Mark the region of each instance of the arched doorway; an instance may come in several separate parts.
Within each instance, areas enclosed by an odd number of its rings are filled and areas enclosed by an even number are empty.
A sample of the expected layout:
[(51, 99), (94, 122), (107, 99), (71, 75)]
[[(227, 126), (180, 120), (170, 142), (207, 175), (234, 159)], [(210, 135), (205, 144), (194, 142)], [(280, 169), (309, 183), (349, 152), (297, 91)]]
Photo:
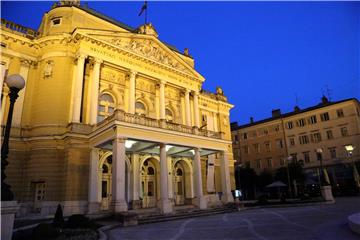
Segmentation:
[[(106, 211), (104, 210), (109, 210), (112, 200), (112, 163), (113, 161), (111, 152), (107, 152), (109, 153), (105, 153), (100, 161), (99, 170), (100, 173), (101, 171), (101, 176), (99, 173), (100, 188), (100, 192), (99, 192), (101, 200), (100, 209)], [(129, 200), (129, 193), (130, 175), (129, 173), (130, 165), (128, 157), (126, 157), (125, 172), (125, 195), (126, 201), (128, 204)]]
[(112, 169), (112, 155), (110, 155), (106, 157), (101, 166), (102, 175), (101, 178), (101, 210), (108, 210), (111, 203), (112, 181), (111, 177)]
[(144, 161), (144, 162), (141, 169), (141, 181), (142, 203), (142, 207), (145, 208), (149, 208), (156, 207), (157, 194), (156, 173), (156, 169), (155, 164), (150, 160), (148, 159)]
[(184, 169), (181, 163), (179, 162), (178, 161), (175, 165), (174, 172), (174, 191), (175, 205), (184, 205), (185, 203), (185, 181), (184, 176), (185, 174)]

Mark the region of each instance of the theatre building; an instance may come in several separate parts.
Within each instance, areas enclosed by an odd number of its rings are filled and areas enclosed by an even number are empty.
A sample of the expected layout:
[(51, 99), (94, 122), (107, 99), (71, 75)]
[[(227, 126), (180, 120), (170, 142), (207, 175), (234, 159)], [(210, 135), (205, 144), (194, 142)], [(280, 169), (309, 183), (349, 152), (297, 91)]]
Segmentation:
[[(125, 212), (132, 209), (157, 208), (163, 213), (173, 212), (177, 205), (194, 205), (201, 209), (233, 202), (233, 160), (229, 119), (229, 112), (233, 105), (229, 104), (221, 88), (217, 88), (215, 93), (204, 91), (202, 85), (205, 79), (194, 69), (194, 60), (187, 49), (182, 52), (159, 40), (156, 29), (149, 23), (135, 29), (74, 2), (61, 1), (43, 16), (39, 29), (36, 31), (2, 19), (1, 34), (1, 81), (11, 74), (19, 74), (25, 79), (26, 84), (15, 104), (10, 141), (9, 165), (6, 170), (6, 179), (21, 206), (19, 216), (36, 213), (44, 215), (54, 213), (59, 202), (63, 207), (65, 214), (78, 213), (95, 213), (103, 211)], [(2, 129), (5, 125), (9, 106), (8, 87), (3, 83), (1, 111)]]

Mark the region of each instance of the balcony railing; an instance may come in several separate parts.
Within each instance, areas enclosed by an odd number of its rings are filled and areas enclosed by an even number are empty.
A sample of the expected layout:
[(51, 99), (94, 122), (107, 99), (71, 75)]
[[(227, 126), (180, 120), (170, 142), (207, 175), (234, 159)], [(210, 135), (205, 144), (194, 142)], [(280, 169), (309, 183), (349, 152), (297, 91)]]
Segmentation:
[(190, 134), (217, 139), (222, 139), (222, 133), (203, 129), (198, 129), (198, 128), (171, 122), (150, 118), (143, 115), (127, 113), (121, 110), (115, 110), (114, 114), (113, 114), (97, 124), (96, 126), (98, 127), (102, 126), (111, 121), (116, 120), (127, 123), (136, 124), (154, 128), (159, 128), (183, 133)]
[(10, 29), (10, 30), (14, 31), (19, 34), (30, 39), (32, 39), (36, 38), (39, 34), (36, 30), (20, 25), (2, 18), (1, 21), (1, 26), (4, 28)]

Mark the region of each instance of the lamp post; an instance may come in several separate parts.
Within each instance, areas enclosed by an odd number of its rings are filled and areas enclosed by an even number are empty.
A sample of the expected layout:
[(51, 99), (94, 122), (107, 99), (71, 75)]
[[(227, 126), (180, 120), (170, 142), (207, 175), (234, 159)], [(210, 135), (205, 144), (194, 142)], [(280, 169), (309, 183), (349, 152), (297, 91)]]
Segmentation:
[[(359, 184), (359, 178), (356, 167), (355, 163), (352, 156), (353, 152), (355, 148), (353, 145), (350, 144), (345, 146), (345, 149), (347, 153), (347, 158), (351, 158), (351, 164), (353, 168), (353, 173), (354, 171), (353, 175), (355, 183), (355, 185), (358, 189), (360, 187)], [(355, 175), (355, 170), (357, 175), (356, 177)]]
[(287, 169), (286, 167), (287, 171), (288, 184), (288, 188), (289, 194), (291, 194), (292, 196), (291, 185), (290, 176), (289, 167), (289, 163), (292, 159), (292, 156), (289, 156), (284, 159), (287, 161)]
[(6, 177), (5, 172), (6, 167), (8, 163), (7, 159), (9, 151), (9, 140), (10, 132), (12, 121), (13, 111), (15, 102), (18, 97), (18, 93), (25, 85), (25, 81), (22, 76), (18, 74), (14, 74), (7, 77), (5, 82), (8, 86), (10, 90), (9, 95), (10, 103), (8, 115), (4, 135), (3, 142), (1, 148), (1, 201), (11, 201), (14, 199), (14, 195), (10, 189), (10, 185), (6, 184), (4, 181)]
[(316, 151), (318, 160), (320, 161), (320, 166), (319, 179), (319, 183), (320, 187), (323, 186), (322, 181), (321, 175), (323, 174), (323, 168), (322, 159), (322, 155), (323, 151), (322, 148), (318, 148)]

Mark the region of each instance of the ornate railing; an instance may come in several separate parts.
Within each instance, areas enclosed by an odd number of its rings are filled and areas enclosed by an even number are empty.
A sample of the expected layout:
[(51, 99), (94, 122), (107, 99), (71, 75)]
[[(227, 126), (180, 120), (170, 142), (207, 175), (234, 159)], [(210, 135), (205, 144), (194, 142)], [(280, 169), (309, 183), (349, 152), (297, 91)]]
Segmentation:
[(203, 129), (200, 129), (193, 127), (176, 123), (150, 118), (143, 115), (127, 113), (121, 110), (116, 110), (114, 114), (105, 119), (97, 124), (96, 126), (99, 127), (111, 121), (116, 120), (128, 123), (141, 125), (149, 127), (158, 128), (179, 132), (190, 134), (218, 139), (222, 138), (221, 132), (216, 132)]
[(4, 28), (6, 28), (16, 32), (19, 33), (25, 37), (32, 39), (36, 38), (39, 34), (36, 30), (29, 28), (13, 22), (7, 20), (2, 18), (1, 21), (1, 26)]

